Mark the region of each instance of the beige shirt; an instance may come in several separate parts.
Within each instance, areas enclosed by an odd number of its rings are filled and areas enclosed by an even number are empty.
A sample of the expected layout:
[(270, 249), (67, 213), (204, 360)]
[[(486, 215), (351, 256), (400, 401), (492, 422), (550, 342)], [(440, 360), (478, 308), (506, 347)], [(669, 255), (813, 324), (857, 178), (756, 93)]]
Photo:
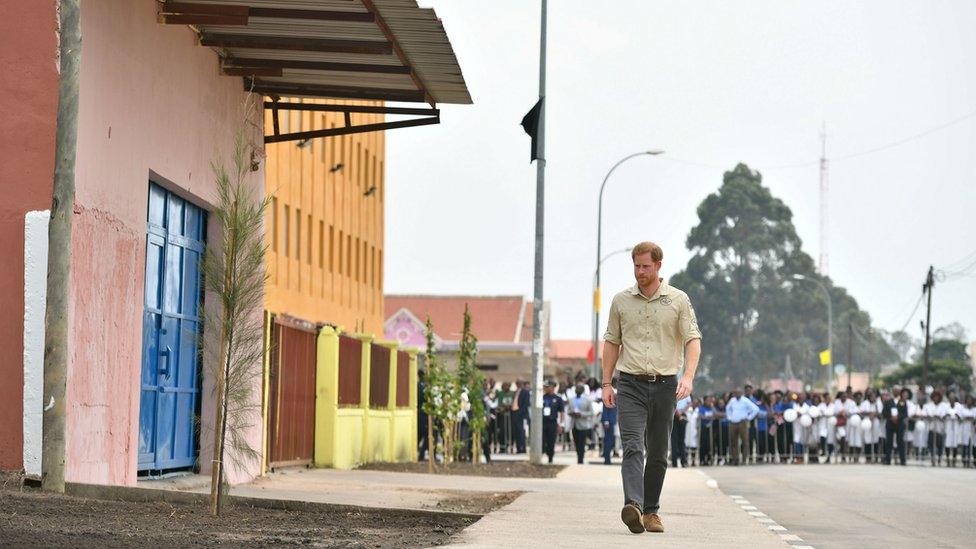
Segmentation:
[(618, 371), (639, 375), (644, 374), (675, 375), (683, 366), (685, 345), (692, 340), (701, 338), (694, 310), (686, 293), (667, 284), (662, 281), (655, 294), (649, 298), (643, 295), (636, 285), (617, 294), (614, 298), (610, 309), (608, 326), (604, 339), (621, 347), (616, 367)]

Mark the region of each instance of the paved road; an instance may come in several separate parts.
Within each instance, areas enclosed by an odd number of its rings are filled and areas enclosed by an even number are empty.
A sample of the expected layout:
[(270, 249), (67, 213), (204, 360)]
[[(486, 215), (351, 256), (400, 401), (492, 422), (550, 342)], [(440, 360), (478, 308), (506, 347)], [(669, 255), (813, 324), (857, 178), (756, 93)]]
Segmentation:
[(973, 523), (973, 511), (976, 507), (976, 470), (869, 465), (767, 466), (703, 468), (703, 471), (718, 482), (720, 490), (729, 495), (741, 496), (809, 544), (819, 549), (834, 547), (880, 548), (905, 547), (976, 547), (976, 527)]

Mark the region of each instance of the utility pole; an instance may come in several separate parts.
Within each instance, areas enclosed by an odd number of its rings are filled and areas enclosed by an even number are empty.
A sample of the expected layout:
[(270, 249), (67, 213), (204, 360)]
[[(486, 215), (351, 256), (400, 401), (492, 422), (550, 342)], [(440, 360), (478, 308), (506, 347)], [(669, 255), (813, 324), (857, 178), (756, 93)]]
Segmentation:
[(829, 275), (828, 238), (828, 167), (826, 155), (826, 128), (824, 122), (821, 134), (822, 148), (822, 152), (820, 160), (820, 190), (819, 194), (820, 202), (820, 228), (819, 273), (825, 277)]
[(930, 266), (927, 274), (926, 281), (923, 285), (923, 292), (927, 293), (927, 309), (925, 325), (925, 342), (923, 356), (922, 385), (920, 389), (924, 391), (927, 384), (927, 378), (929, 366), (930, 334), (930, 330), (932, 303), (932, 291), (935, 282), (934, 275), (934, 266)]
[(60, 73), (52, 204), (49, 228), (49, 241), (43, 385), (44, 404), (42, 424), (42, 489), (55, 492), (65, 492), (67, 407), (66, 399), (69, 355), (68, 330), (70, 322), (69, 280), (71, 267), (71, 248), (72, 220), (75, 201), (75, 170), (77, 146), (81, 50), (81, 6), (79, 0), (61, 0), (58, 4), (60, 30), (59, 63)]
[(538, 126), (536, 209), (533, 325), (532, 405), (530, 416), (530, 462), (536, 464), (541, 463), (542, 437), (542, 417), (544, 352), (543, 299), (544, 194), (545, 168), (545, 113), (547, 0), (541, 0), (540, 60), (539, 69), (539, 96), (541, 103)]
[(853, 322), (849, 321), (849, 331), (847, 364), (848, 380), (847, 387), (851, 387), (851, 382), (853, 366), (853, 341), (854, 333)]

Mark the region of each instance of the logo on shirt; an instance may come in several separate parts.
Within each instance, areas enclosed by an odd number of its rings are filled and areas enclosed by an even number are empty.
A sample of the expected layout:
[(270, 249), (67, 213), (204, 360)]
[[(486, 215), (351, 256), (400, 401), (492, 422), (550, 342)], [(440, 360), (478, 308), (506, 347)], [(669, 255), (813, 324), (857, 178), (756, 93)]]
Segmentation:
[(663, 305), (670, 305), (672, 302), (671, 298), (667, 296), (662, 296), (660, 300)]

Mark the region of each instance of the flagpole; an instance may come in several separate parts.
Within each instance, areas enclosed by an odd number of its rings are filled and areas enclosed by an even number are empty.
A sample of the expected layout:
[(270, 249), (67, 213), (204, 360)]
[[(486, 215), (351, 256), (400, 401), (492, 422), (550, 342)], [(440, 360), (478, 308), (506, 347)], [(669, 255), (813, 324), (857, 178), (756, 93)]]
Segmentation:
[(542, 395), (544, 356), (544, 335), (543, 266), (544, 224), (545, 138), (545, 105), (547, 0), (541, 0), (540, 62), (539, 67), (539, 97), (541, 101), (538, 126), (536, 209), (533, 319), (533, 337), (532, 396), (530, 439), (530, 462), (536, 464), (541, 463), (542, 449)]

